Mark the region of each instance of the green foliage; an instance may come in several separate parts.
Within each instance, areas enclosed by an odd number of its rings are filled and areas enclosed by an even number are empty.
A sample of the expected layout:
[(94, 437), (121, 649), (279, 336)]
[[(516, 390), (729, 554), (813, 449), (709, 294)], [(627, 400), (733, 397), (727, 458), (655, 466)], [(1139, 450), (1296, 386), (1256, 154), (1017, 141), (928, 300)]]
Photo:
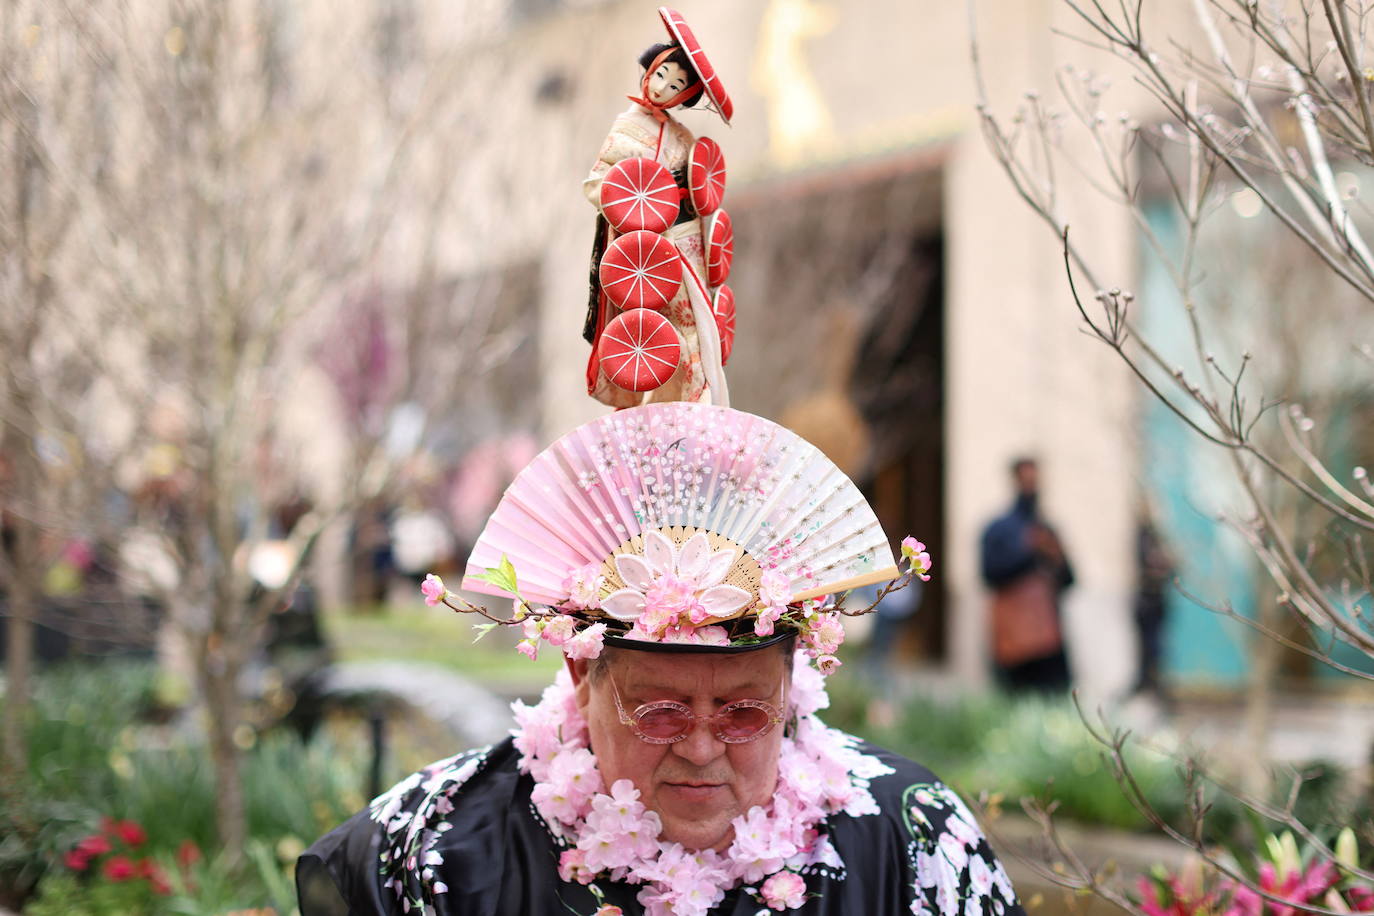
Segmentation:
[(144, 913), (209, 914), (268, 904), (287, 914), (295, 907), (290, 869), (303, 846), (364, 806), (365, 764), (341, 753), (323, 738), (306, 745), (290, 732), (262, 735), (243, 756), (243, 782), (250, 837), (245, 863), (233, 868), (223, 854), (199, 863), (174, 894), (142, 902), (132, 900), (134, 882), (103, 881), (99, 874), (74, 875), (61, 860), (84, 836), (98, 832), (102, 816), (137, 822), (148, 834), (139, 854), (175, 864), (177, 851), (188, 841), (201, 850), (216, 850), (213, 771), (205, 747), (183, 728), (145, 722), (145, 714), (155, 706), (159, 683), (151, 666), (125, 663), (66, 667), (43, 673), (35, 682), (35, 701), (27, 727), (30, 757), (25, 784), (0, 791), (0, 889), (21, 897), (38, 884), (38, 895), (29, 905), (38, 913)]
[(155, 897), (145, 884), (128, 881), (82, 880), (71, 872), (59, 871), (43, 881), (37, 897), (29, 902), (24, 909), (25, 916), (160, 916), (171, 912), (169, 899)]
[[(1109, 752), (1091, 734), (1070, 702), (991, 694), (942, 699), (920, 694), (902, 698), (892, 727), (874, 727), (865, 720), (871, 697), (863, 682), (851, 677), (831, 679), (832, 707), (825, 716), (828, 722), (925, 763), (960, 792), (970, 796), (986, 790), (1012, 800), (1027, 797), (1057, 804), (1057, 815), (1089, 824), (1135, 830), (1151, 827), (1117, 780)], [(1134, 785), (1153, 810), (1184, 833), (1193, 832), (1186, 775), (1174, 757), (1128, 742), (1124, 754)], [(1301, 774), (1304, 780), (1294, 811), (1301, 820), (1311, 825), (1361, 823), (1370, 816), (1367, 800), (1352, 807), (1346, 775), (1336, 764), (1312, 763)], [(1277, 827), (1257, 817), (1247, 817), (1239, 800), (1213, 786), (1204, 785), (1207, 833), (1217, 842), (1246, 844)], [(1279, 808), (1288, 800), (1291, 781), (1280, 780), (1274, 801)]]

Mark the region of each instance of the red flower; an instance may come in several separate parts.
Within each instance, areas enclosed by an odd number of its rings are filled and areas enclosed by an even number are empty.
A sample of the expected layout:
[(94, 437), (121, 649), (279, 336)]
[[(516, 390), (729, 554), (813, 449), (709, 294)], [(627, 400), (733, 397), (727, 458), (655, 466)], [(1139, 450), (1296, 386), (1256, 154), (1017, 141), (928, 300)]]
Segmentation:
[(178, 864), (184, 869), (188, 869), (202, 858), (202, 854), (195, 842), (188, 839), (183, 842), (178, 849), (176, 856)]
[(142, 827), (133, 821), (126, 820), (114, 823), (114, 831), (116, 835), (131, 847), (136, 847), (142, 844), (146, 839), (146, 834)]
[(115, 882), (121, 882), (137, 876), (138, 871), (132, 860), (122, 855), (116, 855), (108, 859), (104, 864), (103, 870), (106, 877)]
[(64, 856), (64, 862), (67, 867), (75, 871), (84, 871), (88, 866), (89, 862), (88, 857), (75, 848), (67, 852)]
[(88, 859), (102, 855), (111, 851), (112, 847), (110, 842), (104, 835), (94, 834), (83, 838), (75, 847), (75, 851)]
[(139, 875), (147, 879), (154, 893), (162, 895), (170, 894), (171, 888), (161, 867), (153, 859), (144, 858), (137, 863)]

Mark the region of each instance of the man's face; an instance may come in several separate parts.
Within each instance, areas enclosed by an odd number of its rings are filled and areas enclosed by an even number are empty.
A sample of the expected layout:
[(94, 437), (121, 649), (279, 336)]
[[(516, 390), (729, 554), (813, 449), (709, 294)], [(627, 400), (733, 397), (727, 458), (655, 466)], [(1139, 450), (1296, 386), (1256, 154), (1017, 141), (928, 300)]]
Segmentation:
[(761, 699), (782, 710), (786, 666), (783, 652), (763, 650), (746, 655), (678, 654), (627, 650), (616, 652), (595, 683), (586, 678), (586, 661), (571, 663), (578, 705), (589, 725), (591, 745), (607, 788), (620, 779), (630, 779), (641, 794), (641, 801), (659, 814), (663, 825), (661, 839), (692, 849), (725, 849), (733, 839), (732, 820), (754, 806), (768, 804), (775, 789), (783, 729), (776, 726), (760, 739), (738, 745), (721, 742), (706, 723), (696, 723), (685, 739), (666, 745), (645, 743), (619, 720), (612, 691), (614, 682), (627, 715), (648, 701), (671, 700), (688, 705), (697, 716), (711, 715), (728, 702), (741, 699)]
[(661, 105), (680, 93), (686, 88), (689, 82), (687, 71), (677, 63), (670, 61), (664, 61), (651, 75), (648, 83), (647, 92), (649, 99)]
[(1033, 462), (1024, 462), (1017, 465), (1014, 472), (1015, 482), (1018, 493), (1027, 495), (1036, 494), (1038, 490), (1038, 466)]

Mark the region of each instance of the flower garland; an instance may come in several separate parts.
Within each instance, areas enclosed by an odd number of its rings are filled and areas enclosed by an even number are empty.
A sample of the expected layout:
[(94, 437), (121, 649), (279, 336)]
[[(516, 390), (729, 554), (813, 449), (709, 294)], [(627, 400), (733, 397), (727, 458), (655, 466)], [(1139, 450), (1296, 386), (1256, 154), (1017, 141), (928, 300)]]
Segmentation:
[(533, 708), (517, 702), (514, 743), (521, 756), (519, 766), (536, 780), (531, 801), (553, 835), (564, 846), (559, 865), (560, 878), (585, 884), (601, 899), (594, 882), (600, 879), (644, 885), (637, 898), (650, 916), (701, 916), (722, 900), (728, 890), (740, 884), (759, 885), (745, 889), (763, 904), (777, 910), (798, 907), (806, 900), (802, 872), (816, 867), (843, 868), (843, 864), (819, 826), (827, 816), (842, 812), (856, 817), (880, 812), (868, 788), (872, 779), (893, 772), (890, 767), (856, 749), (856, 740), (823, 724), (814, 714), (829, 704), (821, 674), (799, 653), (794, 664), (790, 703), (796, 726), (782, 740), (776, 791), (769, 807), (756, 806), (732, 821), (735, 837), (727, 852), (693, 851), (660, 840), (661, 822), (657, 813), (647, 809), (630, 779), (618, 780), (606, 791), (593, 753), (587, 747), (587, 725), (576, 705), (570, 679), (564, 670)]

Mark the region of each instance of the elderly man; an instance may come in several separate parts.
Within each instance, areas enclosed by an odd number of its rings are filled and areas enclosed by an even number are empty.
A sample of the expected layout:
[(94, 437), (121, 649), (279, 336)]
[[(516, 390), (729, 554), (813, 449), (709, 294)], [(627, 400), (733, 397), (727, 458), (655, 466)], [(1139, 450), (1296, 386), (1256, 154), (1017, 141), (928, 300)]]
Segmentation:
[[(826, 726), (816, 717), (844, 630), (829, 594), (900, 575), (886, 538), (856, 487), (812, 446), (773, 423), (726, 408), (668, 402), (639, 407), (593, 421), (551, 446), (514, 481), (475, 546), (464, 587), (517, 597), (514, 622), (525, 631), (520, 650), (531, 656), (544, 647), (564, 652), (567, 664), (536, 706), (515, 705), (517, 727), (509, 740), (437, 763), (405, 780), (316, 844), (301, 858), (297, 874), (303, 916), (398, 914), (728, 914), (1004, 914), (1021, 912), (1006, 875), (961, 800), (923, 767)], [(465, 602), (432, 576), (423, 587), (428, 601), (500, 618)], [(904, 541), (905, 579), (926, 578), (930, 562), (919, 543)], [(664, 499), (662, 480), (692, 481)], [(623, 497), (623, 515), (608, 500)]]
[[(301, 860), (298, 872), (302, 916), (403, 913), (415, 910), (444, 914), (687, 913), (755, 914), (767, 909), (810, 914), (993, 913), (1020, 912), (1011, 885), (962, 802), (926, 769), (825, 727), (811, 713), (825, 699), (819, 677), (800, 655), (794, 668), (794, 639), (742, 655), (607, 649), (598, 660), (574, 660), (538, 707), (521, 710), (518, 736), (491, 749), (463, 754), (413, 775), (314, 846)], [(578, 844), (566, 845), (578, 808), (585, 808)], [(784, 730), (785, 709), (795, 713), (795, 726)], [(808, 825), (807, 808), (821, 815)]]

